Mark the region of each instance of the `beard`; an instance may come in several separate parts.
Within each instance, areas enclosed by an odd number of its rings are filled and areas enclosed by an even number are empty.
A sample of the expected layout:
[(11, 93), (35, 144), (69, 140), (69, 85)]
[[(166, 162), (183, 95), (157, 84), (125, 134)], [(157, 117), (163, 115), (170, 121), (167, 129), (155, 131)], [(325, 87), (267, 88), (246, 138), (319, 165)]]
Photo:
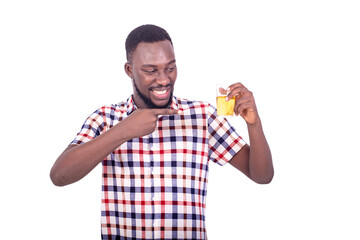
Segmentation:
[(134, 78), (133, 80), (133, 84), (136, 92), (143, 102), (146, 104), (148, 108), (153, 109), (169, 108), (172, 102), (173, 92), (171, 92), (169, 100), (165, 105), (161, 106), (159, 106), (153, 103), (150, 98), (149, 98), (142, 93), (135, 82)]

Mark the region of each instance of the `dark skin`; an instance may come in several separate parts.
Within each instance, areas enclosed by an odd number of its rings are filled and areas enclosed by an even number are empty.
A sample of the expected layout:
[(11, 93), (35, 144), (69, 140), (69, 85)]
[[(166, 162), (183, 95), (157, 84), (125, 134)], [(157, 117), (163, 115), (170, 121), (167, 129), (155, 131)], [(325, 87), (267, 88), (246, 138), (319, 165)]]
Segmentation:
[(231, 159), (230, 164), (238, 169), (255, 182), (262, 184), (266, 184), (271, 182), (274, 172), (271, 153), (263, 131), (261, 121), (256, 106), (253, 94), (241, 83), (236, 83), (229, 86), (227, 90), (229, 92), (227, 99), (235, 98), (235, 102), (234, 111), (236, 116), (240, 115), (244, 119), (247, 124), (251, 148), (248, 144), (243, 148)]
[[(125, 71), (132, 80), (134, 88), (133, 97), (138, 109), (129, 116), (110, 129), (91, 141), (80, 145), (71, 145), (65, 149), (63, 153), (58, 157), (51, 170), (50, 175), (51, 179), (55, 185), (60, 186), (68, 185), (81, 179), (85, 176), (100, 163), (108, 155), (122, 144), (131, 139), (150, 134), (155, 130), (159, 115), (166, 115), (181, 114), (181, 111), (167, 108), (173, 90), (177, 75), (177, 71), (174, 51), (170, 42), (168, 40), (152, 43), (140, 43), (132, 55), (131, 61), (125, 64)], [(269, 183), (272, 179), (274, 174), (270, 150), (267, 143), (262, 129), (260, 120), (252, 93), (248, 90), (240, 83), (229, 86), (228, 93), (228, 98), (235, 96), (236, 100), (235, 107), (235, 114), (240, 116), (246, 121), (248, 128), (251, 146), (246, 145), (231, 159), (230, 164), (238, 169), (255, 182), (260, 183)], [(140, 92), (141, 96), (135, 89), (135, 84)], [(150, 108), (149, 105), (158, 107), (156, 109)]]
[[(140, 43), (132, 55), (131, 61), (125, 64), (125, 71), (132, 80), (136, 85), (141, 93), (151, 101), (155, 105), (158, 107), (164, 107), (171, 99), (171, 94), (174, 90), (174, 86), (177, 76), (177, 70), (175, 56), (172, 45), (168, 40), (155, 43)], [(139, 108), (150, 108), (139, 95), (134, 88), (134, 101)], [(156, 94), (164, 92), (167, 91), (163, 94)]]

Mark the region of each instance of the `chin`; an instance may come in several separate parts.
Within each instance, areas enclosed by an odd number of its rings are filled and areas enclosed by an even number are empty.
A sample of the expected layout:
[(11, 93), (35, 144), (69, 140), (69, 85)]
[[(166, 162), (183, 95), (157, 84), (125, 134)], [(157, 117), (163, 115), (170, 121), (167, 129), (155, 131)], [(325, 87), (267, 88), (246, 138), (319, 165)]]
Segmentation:
[(153, 107), (158, 108), (169, 108), (171, 106), (172, 100), (172, 95), (170, 98), (163, 101), (161, 101), (165, 103), (159, 104), (155, 104), (152, 100), (152, 103)]

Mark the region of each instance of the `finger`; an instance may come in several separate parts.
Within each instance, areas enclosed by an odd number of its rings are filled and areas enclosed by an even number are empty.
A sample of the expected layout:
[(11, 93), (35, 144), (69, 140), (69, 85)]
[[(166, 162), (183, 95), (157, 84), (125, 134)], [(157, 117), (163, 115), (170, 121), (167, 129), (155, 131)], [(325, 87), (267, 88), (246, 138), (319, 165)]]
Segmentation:
[(165, 109), (153, 109), (153, 113), (158, 116), (159, 115), (170, 115), (181, 114), (182, 112), (181, 110), (171, 109), (163, 108)]
[(228, 92), (234, 90), (236, 88), (241, 87), (246, 88), (242, 83), (238, 82), (239, 83), (235, 83), (231, 85), (226, 89)]
[(252, 103), (248, 102), (241, 104), (236, 107), (235, 110), (236, 115), (240, 115), (239, 114), (242, 116), (246, 114), (248, 112), (254, 112), (255, 110), (254, 105)]
[(234, 107), (235, 109), (240, 105), (248, 102), (251, 103), (253, 99), (249, 96), (246, 96), (242, 97), (238, 99), (235, 101), (235, 105)]
[(231, 90), (227, 96), (227, 100), (228, 100), (236, 96), (239, 98), (244, 97), (242, 96), (250, 95), (249, 89), (248, 91), (245, 87), (240, 87), (240, 86)]
[[(231, 95), (231, 97), (237, 96), (241, 95), (240, 96), (245, 94), (250, 91), (241, 83), (239, 82), (237, 83), (235, 83), (229, 86), (226, 90), (226, 91), (232, 93), (230, 92), (236, 91), (236, 89), (241, 90), (243, 91), (235, 92), (232, 94)], [(229, 99), (231, 99), (230, 96)]]
[(219, 88), (218, 90), (220, 94), (225, 95), (227, 94), (227, 92), (224, 88), (220, 87)]

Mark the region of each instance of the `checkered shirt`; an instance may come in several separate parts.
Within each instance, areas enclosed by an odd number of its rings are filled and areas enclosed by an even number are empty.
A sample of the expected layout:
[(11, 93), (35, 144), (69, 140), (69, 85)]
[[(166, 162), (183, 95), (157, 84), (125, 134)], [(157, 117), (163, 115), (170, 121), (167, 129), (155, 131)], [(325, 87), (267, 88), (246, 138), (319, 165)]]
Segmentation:
[[(182, 110), (183, 114), (159, 116), (158, 124), (154, 132), (146, 136), (135, 138), (122, 144), (102, 161), (103, 173), (101, 212), (101, 231), (102, 239), (207, 239), (205, 225), (205, 208), (207, 188), (209, 159), (223, 166), (238, 152), (245, 143), (225, 118), (217, 117), (215, 108), (206, 102), (190, 101), (174, 97), (170, 108)], [(88, 118), (71, 144), (81, 144), (91, 140), (112, 127), (131, 114), (136, 108), (132, 96), (126, 101), (114, 105), (101, 107)]]

